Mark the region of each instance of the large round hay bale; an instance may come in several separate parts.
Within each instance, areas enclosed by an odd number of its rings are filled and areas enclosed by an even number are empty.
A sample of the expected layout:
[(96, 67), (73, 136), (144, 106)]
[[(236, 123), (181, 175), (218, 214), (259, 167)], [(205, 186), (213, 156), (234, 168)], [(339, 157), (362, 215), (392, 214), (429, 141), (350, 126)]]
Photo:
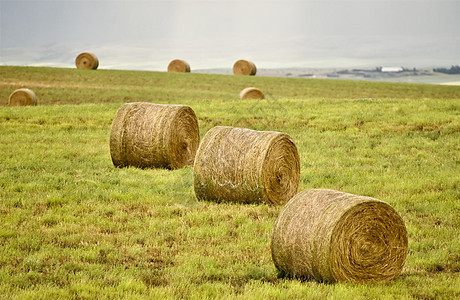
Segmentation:
[(178, 59), (174, 59), (176, 60), (171, 61), (168, 66), (168, 72), (190, 72), (190, 66), (186, 61)]
[(10, 94), (8, 101), (8, 105), (13, 106), (24, 106), (37, 105), (37, 99), (35, 93), (31, 90), (26, 88), (16, 89), (13, 93)]
[(176, 169), (188, 165), (192, 165), (200, 141), (198, 122), (195, 113), (189, 106), (181, 105), (167, 105), (137, 102), (124, 104), (118, 110), (112, 123), (110, 138), (110, 150), (113, 163), (116, 167), (134, 166), (144, 168), (161, 168)]
[(397, 212), (388, 203), (369, 197), (359, 196), (338, 191), (323, 189), (313, 189), (299, 193), (288, 202), (280, 214), (275, 224), (271, 244), (271, 252), (274, 263), (278, 270), (289, 276), (327, 282), (344, 281), (357, 282), (388, 281), (393, 279), (401, 273), (408, 253), (408, 242), (407, 233), (404, 222)]
[(255, 65), (253, 62), (245, 60), (239, 60), (235, 62), (233, 66), (233, 73), (236, 75), (256, 75), (257, 70)]
[(198, 149), (194, 165), (194, 188), (197, 198), (203, 200), (210, 200), (220, 202), (261, 203), (281, 204), (286, 202), (297, 193), (300, 177), (300, 165), (298, 152), (294, 141), (285, 133), (269, 131), (259, 131), (247, 129), (222, 126), (218, 126), (209, 130), (203, 138)]
[(99, 64), (98, 58), (92, 53), (86, 52), (84, 52), (79, 54), (76, 58), (75, 63), (77, 68), (80, 69), (87, 69), (94, 70), (98, 68)]
[(241, 99), (264, 99), (264, 95), (262, 91), (259, 89), (255, 87), (247, 87), (240, 92), (239, 97)]

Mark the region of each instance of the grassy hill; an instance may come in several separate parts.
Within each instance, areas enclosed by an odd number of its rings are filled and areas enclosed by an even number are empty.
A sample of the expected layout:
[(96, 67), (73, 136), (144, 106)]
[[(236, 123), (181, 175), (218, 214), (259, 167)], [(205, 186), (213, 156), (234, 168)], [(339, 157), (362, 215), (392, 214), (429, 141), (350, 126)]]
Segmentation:
[[(91, 71), (70, 69), (11, 67), (1, 66), (0, 75), (0, 294), (7, 298), (165, 298), (228, 298), (255, 299), (318, 298), (356, 299), (379, 298), (447, 299), (460, 297), (460, 186), (460, 87), (447, 86), (307, 79), (103, 70)], [(273, 225), (282, 207), (266, 205), (248, 205), (197, 201), (192, 186), (192, 167), (172, 171), (160, 169), (114, 168), (110, 158), (109, 137), (112, 119), (121, 104), (136, 101), (182, 104), (191, 106), (198, 116), (201, 137), (215, 124), (287, 132), (297, 144), (301, 160), (301, 178), (299, 191), (312, 188), (328, 188), (378, 198), (391, 204), (402, 216), (408, 230), (410, 251), (402, 275), (390, 283), (358, 284), (347, 283), (329, 284), (281, 278), (271, 260), (270, 243)], [(39, 105), (35, 107), (7, 107), (8, 96), (15, 88), (27, 87), (35, 91)], [(248, 86), (257, 86), (268, 96), (265, 100), (238, 100), (239, 91)]]
[(190, 73), (186, 74), (159, 72), (135, 71), (100, 70), (93, 72), (75, 69), (1, 66), (0, 75), (2, 79), (0, 89), (0, 105), (6, 105), (9, 94), (16, 88), (25, 87), (33, 89), (39, 98), (40, 105), (59, 104), (108, 103), (119, 103), (131, 101), (143, 101), (163, 103), (197, 100), (237, 100), (239, 91), (248, 86), (256, 86), (262, 89), (270, 98), (309, 99), (313, 98), (330, 99), (347, 99), (356, 100), (372, 98), (385, 99), (420, 99), (427, 98), (460, 99), (460, 91), (458, 86), (446, 86), (402, 83), (398, 84), (355, 81), (294, 78), (280, 78), (255, 76), (249, 77)]

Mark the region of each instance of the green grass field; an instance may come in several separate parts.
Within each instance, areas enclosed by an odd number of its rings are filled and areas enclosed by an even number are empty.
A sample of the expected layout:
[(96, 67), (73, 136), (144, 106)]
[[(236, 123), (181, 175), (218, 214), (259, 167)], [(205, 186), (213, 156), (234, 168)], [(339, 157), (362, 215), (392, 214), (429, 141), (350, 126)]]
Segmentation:
[[(286, 299), (451, 299), (460, 298), (460, 87), (430, 85), (306, 79), (105, 70), (90, 71), (73, 69), (35, 68), (1, 66), (0, 74), (0, 298), (39, 299), (62, 298), (90, 299), (95, 298), (159, 299), (163, 298)], [(408, 230), (410, 251), (402, 275), (392, 282), (367, 284), (306, 282), (280, 277), (271, 260), (270, 244), (273, 225), (282, 207), (265, 205), (222, 204), (198, 201), (193, 192), (191, 167), (173, 171), (160, 169), (114, 168), (110, 158), (109, 139), (111, 123), (116, 111), (123, 103), (137, 101), (190, 105), (198, 115), (201, 137), (215, 124), (286, 132), (296, 141), (301, 160), (301, 178), (299, 191), (312, 188), (327, 188), (378, 198), (392, 205), (402, 217)], [(8, 95), (20, 86), (35, 90), (39, 105), (35, 107), (7, 107)], [(238, 100), (238, 93), (247, 86), (255, 86), (266, 92), (266, 100)]]

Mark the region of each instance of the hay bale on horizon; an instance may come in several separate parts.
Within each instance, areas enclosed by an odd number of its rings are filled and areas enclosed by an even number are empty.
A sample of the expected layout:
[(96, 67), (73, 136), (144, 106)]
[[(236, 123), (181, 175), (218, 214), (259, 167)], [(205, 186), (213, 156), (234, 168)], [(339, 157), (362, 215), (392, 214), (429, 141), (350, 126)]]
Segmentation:
[(257, 69), (254, 63), (250, 61), (246, 60), (239, 60), (235, 62), (233, 66), (233, 71), (234, 75), (256, 75)]
[(33, 106), (37, 105), (37, 98), (34, 92), (31, 90), (27, 88), (19, 88), (21, 89), (17, 89), (10, 94), (8, 101), (8, 105), (11, 106)]
[(86, 52), (84, 52), (79, 54), (76, 58), (75, 62), (77, 69), (86, 69), (93, 70), (97, 69), (99, 65), (99, 61), (97, 57), (92, 53)]
[(263, 92), (259, 89), (255, 87), (247, 87), (240, 92), (239, 97), (239, 98), (243, 100), (246, 99), (263, 99), (265, 98)]
[(168, 66), (168, 72), (189, 72), (191, 71), (190, 66), (186, 61), (179, 59), (175, 59), (170, 62)]
[(408, 241), (406, 227), (401, 217), (389, 204), (374, 198), (355, 195), (333, 190), (323, 189), (311, 189), (298, 194), (289, 201), (280, 214), (274, 226), (271, 245), (272, 258), (277, 269), (286, 275), (293, 277), (329, 282), (358, 282), (389, 281), (397, 277), (402, 271), (408, 252)]
[(134, 166), (144, 168), (159, 168), (176, 169), (193, 164), (197, 148), (200, 140), (198, 122), (195, 113), (188, 105), (168, 105), (136, 102), (122, 105), (118, 110), (113, 120), (110, 135), (110, 150), (113, 163), (116, 167)]
[(284, 133), (269, 131), (259, 131), (248, 129), (223, 126), (217, 126), (210, 129), (203, 138), (197, 151), (193, 169), (194, 175), (194, 191), (198, 199), (222, 202), (283, 204), (288, 201), (297, 191), (300, 179), (300, 165), (299, 156), (296, 145), (290, 136)]

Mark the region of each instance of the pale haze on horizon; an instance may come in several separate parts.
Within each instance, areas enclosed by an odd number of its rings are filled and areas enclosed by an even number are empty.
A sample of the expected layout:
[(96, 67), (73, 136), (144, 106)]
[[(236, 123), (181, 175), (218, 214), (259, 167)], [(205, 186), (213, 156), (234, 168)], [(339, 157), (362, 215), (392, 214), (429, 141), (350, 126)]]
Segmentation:
[(460, 64), (460, 0), (339, 0), (229, 1), (225, 0), (117, 1), (42, 1), (0, 0), (0, 65), (74, 67), (75, 56), (84, 51), (94, 52), (99, 59), (101, 68), (163, 71), (171, 59), (180, 58), (186, 60), (195, 69), (220, 68), (230, 68), (235, 61), (242, 58), (252, 60), (260, 68), (312, 68), (394, 66), (417, 67), (447, 67)]

